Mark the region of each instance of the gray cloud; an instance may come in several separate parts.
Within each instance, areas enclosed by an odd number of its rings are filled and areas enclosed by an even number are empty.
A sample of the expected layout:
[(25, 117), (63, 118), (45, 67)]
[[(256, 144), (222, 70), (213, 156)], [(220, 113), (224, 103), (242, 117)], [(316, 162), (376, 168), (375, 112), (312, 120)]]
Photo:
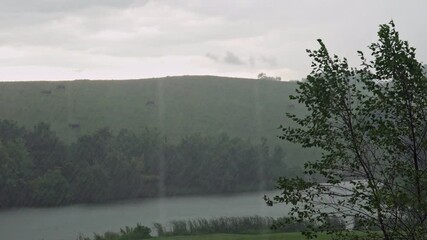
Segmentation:
[[(157, 2), (153, 2), (144, 7), (138, 6), (130, 8), (116, 9), (97, 7), (84, 9), (71, 13), (59, 14), (55, 13), (45, 14), (23, 14), (27, 17), (18, 24), (13, 22), (12, 17), (6, 17), (10, 22), (2, 27), (0, 22), (0, 45), (29, 46), (40, 46), (57, 47), (69, 50), (88, 51), (104, 55), (124, 57), (125, 56), (136, 57), (163, 56), (171, 53), (179, 55), (197, 54), (208, 45), (217, 45), (224, 41), (231, 41), (237, 37), (242, 38), (254, 36), (249, 26), (242, 22), (229, 22), (219, 17), (208, 17), (174, 8), (167, 7)], [(238, 35), (232, 30), (236, 28), (242, 29)], [(163, 17), (159, 22), (159, 15)]]
[(236, 65), (241, 65), (245, 64), (238, 56), (233, 53), (229, 51), (228, 52), (227, 50), (226, 55), (224, 58), (224, 62), (229, 64)]
[[(205, 1), (195, 0), (119, 0), (1, 0), (0, 8), (0, 76), (8, 79), (7, 72), (38, 79), (39, 70), (32, 72), (26, 70), (28, 66), (38, 66), (48, 68), (60, 68), (65, 78), (67, 72), (85, 68), (84, 74), (94, 72), (100, 76), (111, 74), (111, 69), (115, 69), (114, 74), (127, 76), (127, 72), (141, 73), (141, 61), (145, 64), (152, 63), (143, 73), (152, 76), (165, 72), (164, 62), (168, 62), (168, 68), (181, 67), (168, 71), (169, 76), (184, 71), (188, 74), (202, 73), (219, 74), (228, 74), (232, 76), (255, 76), (260, 72), (269, 72), (283, 76), (283, 79), (304, 77), (309, 71), (310, 61), (304, 49), (318, 47), (315, 39), (322, 38), (331, 52), (343, 56), (347, 56), (351, 64), (357, 61), (356, 49), (366, 50), (366, 46), (375, 39), (378, 25), (394, 19), (402, 37), (408, 40), (417, 50), (417, 54), (420, 59), (427, 59), (427, 32), (421, 31), (427, 23), (424, 16), (427, 2), (414, 0), (402, 2), (391, 0), (344, 2), (340, 0), (319, 1), (315, 0), (300, 1), (296, 0), (283, 1), (277, 0), (262, 2), (255, 0), (236, 0), (232, 3), (228, 0)], [(366, 4), (370, 4), (370, 8), (365, 8)], [(126, 66), (122, 66), (121, 62), (126, 62)], [(121, 72), (116, 69), (127, 69)], [(5, 68), (14, 66), (12, 70)]]
[(208, 53), (206, 53), (205, 56), (210, 59), (216, 62), (217, 62), (221, 59), (218, 58), (220, 57), (214, 54)]
[(270, 67), (274, 67), (277, 66), (277, 61), (275, 57), (270, 57), (262, 56), (261, 59), (264, 63), (268, 64)]
[(13, 0), (2, 0), (0, 4), (0, 12), (40, 12), (44, 13), (61, 12), (63, 13), (92, 7), (113, 7), (118, 8), (127, 7), (132, 5), (136, 5), (145, 4), (148, 0), (119, 0), (121, 1), (113, 0), (92, 0), (88, 1), (78, 0), (26, 0), (24, 4), (23, 1)]
[(248, 61), (251, 67), (254, 67), (256, 65), (256, 61), (254, 57), (251, 56)]

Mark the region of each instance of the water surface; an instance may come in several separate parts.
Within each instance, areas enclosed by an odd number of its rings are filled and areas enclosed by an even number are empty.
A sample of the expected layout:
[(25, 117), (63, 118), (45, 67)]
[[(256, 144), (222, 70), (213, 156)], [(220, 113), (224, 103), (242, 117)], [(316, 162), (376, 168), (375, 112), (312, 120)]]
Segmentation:
[(200, 196), (147, 199), (108, 204), (94, 205), (78, 205), (55, 208), (26, 208), (0, 211), (0, 239), (15, 240), (75, 240), (79, 234), (92, 237), (94, 232), (101, 233), (108, 231), (116, 231), (126, 226), (135, 226), (137, 222), (152, 228), (154, 222), (165, 224), (171, 220), (218, 217), (223, 216), (250, 216), (255, 215), (277, 217), (284, 216), (287, 210), (286, 206), (278, 205), (268, 208), (262, 198), (265, 194), (272, 196), (276, 192), (258, 192), (229, 195)]

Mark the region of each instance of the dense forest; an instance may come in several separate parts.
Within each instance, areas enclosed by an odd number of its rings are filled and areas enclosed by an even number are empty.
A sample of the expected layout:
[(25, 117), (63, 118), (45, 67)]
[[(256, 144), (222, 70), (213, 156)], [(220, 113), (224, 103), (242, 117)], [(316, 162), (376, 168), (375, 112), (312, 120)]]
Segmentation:
[(200, 134), (193, 134), (182, 138), (179, 142), (170, 143), (162, 133), (154, 129), (146, 129), (137, 133), (124, 129), (115, 134), (106, 127), (80, 137), (74, 143), (64, 143), (46, 123), (38, 123), (31, 130), (11, 121), (3, 119), (0, 123), (0, 208), (27, 206), (55, 206), (76, 203), (95, 203), (134, 198), (189, 194), (201, 194), (226, 193), (274, 188), (275, 180), (280, 176), (295, 175), (298, 171), (285, 165), (286, 152), (280, 147), (271, 148), (264, 138), (255, 143), (253, 141), (229, 137), (226, 133), (207, 137)]

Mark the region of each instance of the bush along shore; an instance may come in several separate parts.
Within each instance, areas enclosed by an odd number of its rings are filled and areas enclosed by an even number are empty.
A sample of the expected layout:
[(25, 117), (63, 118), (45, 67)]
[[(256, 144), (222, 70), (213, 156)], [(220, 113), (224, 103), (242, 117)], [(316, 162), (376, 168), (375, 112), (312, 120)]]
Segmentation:
[[(303, 222), (297, 223), (290, 223), (287, 218), (278, 218), (255, 216), (248, 216), (244, 217), (223, 217), (207, 219), (203, 218), (187, 220), (174, 220), (165, 225), (158, 223), (154, 223), (154, 234), (152, 234), (150, 228), (139, 224), (135, 227), (128, 227), (121, 229), (118, 233), (112, 232), (107, 232), (103, 234), (94, 234), (93, 238), (87, 237), (80, 235), (76, 240), (131, 240), (146, 239), (154, 237), (153, 235), (160, 237), (183, 236), (197, 235), (216, 234), (222, 233), (229, 234), (251, 234), (274, 233), (286, 233), (308, 231), (308, 224)], [(331, 218), (328, 224), (327, 231), (345, 230), (345, 225), (343, 220), (338, 218)]]

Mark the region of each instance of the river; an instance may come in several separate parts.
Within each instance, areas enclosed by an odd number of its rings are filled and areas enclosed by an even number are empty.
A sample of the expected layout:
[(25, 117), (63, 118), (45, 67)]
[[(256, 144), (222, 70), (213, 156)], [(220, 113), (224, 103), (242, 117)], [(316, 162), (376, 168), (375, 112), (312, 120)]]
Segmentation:
[(94, 233), (103, 233), (107, 231), (117, 231), (126, 226), (135, 226), (137, 222), (150, 227), (156, 222), (164, 224), (172, 220), (203, 218), (210, 218), (224, 216), (250, 216), (257, 215), (262, 216), (281, 217), (288, 211), (285, 205), (277, 205), (273, 207), (268, 207), (262, 198), (265, 194), (271, 196), (278, 192), (257, 192), (255, 193), (245, 193), (230, 195), (198, 196), (176, 197), (146, 199), (112, 203), (108, 204), (84, 205), (76, 205), (53, 208), (23, 208), (0, 211), (0, 239), (15, 240), (75, 240), (79, 234), (92, 237)]

